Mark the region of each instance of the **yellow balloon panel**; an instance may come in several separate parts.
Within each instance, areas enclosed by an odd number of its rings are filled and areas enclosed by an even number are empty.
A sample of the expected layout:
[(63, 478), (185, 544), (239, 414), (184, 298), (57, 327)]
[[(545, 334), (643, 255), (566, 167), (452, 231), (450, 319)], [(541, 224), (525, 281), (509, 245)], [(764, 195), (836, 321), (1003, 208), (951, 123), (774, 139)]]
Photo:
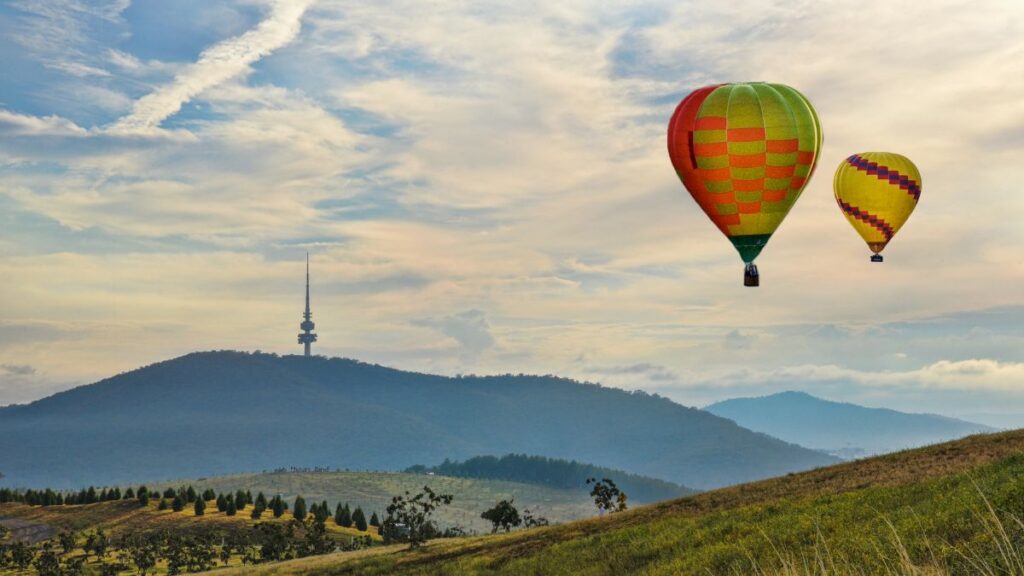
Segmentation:
[(921, 192), (921, 176), (916, 166), (907, 158), (899, 154), (880, 152), (868, 152), (853, 155), (843, 161), (837, 169), (834, 180), (834, 190), (837, 203), (850, 223), (875, 253), (880, 253), (906, 221), (916, 206)]

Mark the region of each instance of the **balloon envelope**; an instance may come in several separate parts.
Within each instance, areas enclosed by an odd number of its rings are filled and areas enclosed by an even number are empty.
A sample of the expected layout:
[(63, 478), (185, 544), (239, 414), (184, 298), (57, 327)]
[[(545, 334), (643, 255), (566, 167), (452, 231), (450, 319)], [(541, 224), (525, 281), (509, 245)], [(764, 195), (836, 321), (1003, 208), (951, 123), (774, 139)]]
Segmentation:
[(852, 155), (838, 166), (834, 179), (834, 192), (839, 207), (850, 223), (876, 255), (882, 251), (910, 216), (917, 204), (921, 193), (921, 175), (916, 166), (907, 158), (898, 154), (882, 152), (868, 152)]
[(730, 240), (744, 261), (749, 264), (756, 258), (801, 194), (813, 172), (822, 142), (822, 131), (815, 111), (807, 99), (795, 89), (779, 84), (757, 83), (739, 83), (708, 86), (694, 91), (679, 104), (668, 126), (668, 150), (673, 166), (684, 185), (708, 217)]

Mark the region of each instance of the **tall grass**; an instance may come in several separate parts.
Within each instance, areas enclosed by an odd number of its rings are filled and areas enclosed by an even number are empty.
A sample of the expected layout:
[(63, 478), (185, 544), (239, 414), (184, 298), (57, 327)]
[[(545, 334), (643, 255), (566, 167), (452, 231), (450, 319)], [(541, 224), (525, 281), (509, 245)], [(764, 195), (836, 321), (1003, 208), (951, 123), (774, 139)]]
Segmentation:
[[(886, 539), (876, 545), (877, 557), (882, 567), (882, 572), (875, 568), (869, 570), (834, 551), (820, 530), (816, 532), (815, 544), (810, 550), (798, 553), (779, 549), (767, 533), (761, 532), (773, 551), (772, 558), (758, 558), (748, 551), (746, 555), (750, 565), (732, 569), (735, 576), (865, 576), (869, 575), (892, 576), (949, 576), (964, 574), (983, 576), (1024, 576), (1024, 521), (1018, 514), (1007, 511), (1000, 513), (977, 483), (973, 484), (980, 498), (980, 506), (972, 510), (975, 519), (983, 528), (973, 547), (954, 546), (945, 541), (934, 542), (924, 533), (903, 535), (915, 540), (929, 552), (924, 562), (915, 560), (895, 525), (883, 516), (888, 532)], [(961, 561), (955, 565), (942, 561), (936, 551), (937, 547), (952, 550)]]

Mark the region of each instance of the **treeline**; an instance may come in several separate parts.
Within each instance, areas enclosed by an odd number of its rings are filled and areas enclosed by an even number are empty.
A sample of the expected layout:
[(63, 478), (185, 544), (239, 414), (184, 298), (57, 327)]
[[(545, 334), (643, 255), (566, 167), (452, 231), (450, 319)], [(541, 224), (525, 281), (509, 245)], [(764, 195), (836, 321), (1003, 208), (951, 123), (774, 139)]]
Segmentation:
[(423, 474), (428, 473), (457, 477), (502, 480), (536, 484), (563, 489), (580, 489), (589, 477), (611, 478), (636, 501), (646, 503), (661, 501), (691, 494), (693, 490), (671, 482), (598, 466), (572, 461), (520, 454), (509, 454), (501, 457), (489, 456), (479, 456), (460, 462), (447, 459), (439, 465), (431, 467), (419, 465), (408, 468), (406, 472)]
[[(176, 488), (167, 488), (163, 491), (151, 490), (144, 485), (134, 489), (130, 487), (123, 491), (116, 487), (98, 489), (91, 487), (75, 492), (60, 492), (50, 489), (38, 490), (28, 489), (24, 490), (5, 488), (0, 489), (0, 503), (19, 503), (35, 506), (62, 506), (91, 504), (102, 502), (136, 500), (140, 506), (147, 506), (151, 500), (158, 500), (157, 509), (179, 512), (191, 506), (196, 516), (204, 516), (209, 506), (215, 506), (217, 511), (232, 517), (249, 508), (250, 519), (259, 520), (267, 512), (275, 518), (281, 518), (290, 506), (279, 494), (269, 499), (260, 491), (254, 498), (250, 490), (218, 493), (209, 488), (199, 493), (192, 485)], [(381, 523), (377, 513), (373, 511), (369, 519), (359, 505), (354, 508), (348, 503), (338, 503), (332, 512), (326, 500), (308, 506), (303, 496), (297, 495), (294, 501), (292, 512), (294, 518), (301, 522), (310, 516), (320, 522), (332, 518), (337, 525), (365, 532), (372, 526), (379, 529)]]

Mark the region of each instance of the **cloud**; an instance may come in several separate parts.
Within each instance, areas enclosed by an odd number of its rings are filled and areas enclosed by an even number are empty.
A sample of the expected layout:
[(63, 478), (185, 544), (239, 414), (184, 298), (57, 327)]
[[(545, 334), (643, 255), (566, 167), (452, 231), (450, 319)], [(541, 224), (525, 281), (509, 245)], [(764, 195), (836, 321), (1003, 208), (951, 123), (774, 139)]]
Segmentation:
[(0, 369), (9, 374), (26, 376), (35, 374), (36, 370), (33, 366), (29, 365), (0, 364)]
[(79, 137), (88, 135), (88, 131), (67, 119), (52, 115), (44, 117), (25, 115), (16, 113), (6, 110), (0, 109), (0, 133), (12, 136), (66, 136)]
[(658, 382), (669, 381), (675, 381), (679, 378), (676, 373), (664, 366), (650, 363), (638, 363), (636, 364), (617, 366), (594, 366), (585, 368), (586, 372), (598, 376), (641, 376), (650, 381)]
[(120, 119), (107, 130), (115, 134), (153, 134), (163, 121), (178, 112), (183, 104), (208, 89), (247, 72), (252, 64), (268, 54), (292, 41), (300, 32), (302, 15), (314, 0), (278, 0), (273, 5), (270, 15), (255, 28), (239, 36), (219, 43), (203, 51), (196, 63), (188, 67), (176, 76), (173, 82), (141, 98), (134, 104), (131, 114)]
[(441, 318), (416, 321), (415, 324), (431, 327), (454, 340), (459, 346), (461, 358), (466, 361), (476, 361), (481, 354), (495, 345), (495, 339), (492, 334), (484, 312), (476, 309), (471, 309)]

